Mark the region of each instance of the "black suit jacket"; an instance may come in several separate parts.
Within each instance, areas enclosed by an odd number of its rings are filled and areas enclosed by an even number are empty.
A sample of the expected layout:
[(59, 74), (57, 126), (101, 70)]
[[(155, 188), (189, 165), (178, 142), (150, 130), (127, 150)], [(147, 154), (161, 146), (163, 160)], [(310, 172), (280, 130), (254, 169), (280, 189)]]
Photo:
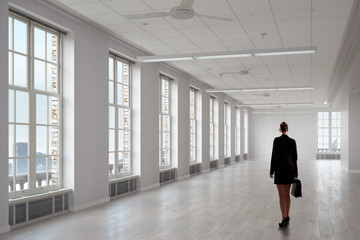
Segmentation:
[(296, 177), (298, 176), (297, 157), (297, 152), (296, 141), (288, 136), (286, 135), (282, 135), (280, 136), (275, 138), (273, 144), (272, 156), (271, 161), (270, 174), (273, 175), (275, 171), (276, 172), (287, 172), (291, 173)]

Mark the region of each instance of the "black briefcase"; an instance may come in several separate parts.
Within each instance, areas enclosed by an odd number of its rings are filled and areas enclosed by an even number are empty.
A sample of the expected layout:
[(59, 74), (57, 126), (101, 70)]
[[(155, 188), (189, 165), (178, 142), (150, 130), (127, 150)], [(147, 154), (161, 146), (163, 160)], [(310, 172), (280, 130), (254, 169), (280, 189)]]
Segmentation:
[(291, 193), (295, 198), (302, 197), (302, 190), (301, 181), (298, 179), (294, 179), (294, 183), (292, 183), (292, 186)]

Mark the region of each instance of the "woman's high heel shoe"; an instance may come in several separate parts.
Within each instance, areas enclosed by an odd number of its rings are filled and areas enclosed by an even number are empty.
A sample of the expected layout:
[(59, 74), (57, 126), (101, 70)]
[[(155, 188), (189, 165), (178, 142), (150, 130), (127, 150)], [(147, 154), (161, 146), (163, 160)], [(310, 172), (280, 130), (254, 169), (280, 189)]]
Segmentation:
[(290, 219), (291, 218), (287, 217), (280, 223), (279, 222), (279, 227), (282, 228), (288, 227)]

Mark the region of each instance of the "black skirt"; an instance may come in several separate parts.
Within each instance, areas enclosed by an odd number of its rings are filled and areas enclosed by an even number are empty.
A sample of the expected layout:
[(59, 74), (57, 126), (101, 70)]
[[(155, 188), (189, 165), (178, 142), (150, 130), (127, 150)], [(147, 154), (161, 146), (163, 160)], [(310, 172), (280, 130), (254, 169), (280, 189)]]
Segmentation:
[(288, 169), (286, 170), (280, 169), (282, 170), (275, 171), (274, 182), (274, 184), (292, 184), (294, 181), (294, 177), (295, 177), (292, 169)]

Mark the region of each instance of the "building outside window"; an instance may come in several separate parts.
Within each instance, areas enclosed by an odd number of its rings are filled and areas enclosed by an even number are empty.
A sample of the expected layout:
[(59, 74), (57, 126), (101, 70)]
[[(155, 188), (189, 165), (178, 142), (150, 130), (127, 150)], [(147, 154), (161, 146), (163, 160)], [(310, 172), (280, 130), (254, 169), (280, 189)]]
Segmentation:
[(340, 152), (341, 148), (340, 142), (341, 130), (341, 113), (339, 112), (318, 112), (318, 152)]
[(215, 140), (215, 129), (214, 114), (215, 110), (214, 112), (215, 98), (211, 96), (210, 95), (209, 106), (209, 120), (210, 124), (209, 128), (210, 134), (209, 133), (210, 137), (210, 159), (215, 159), (215, 150), (214, 146)]
[(9, 187), (10, 197), (40, 193), (58, 189), (62, 187), (62, 113), (62, 98), (60, 69), (61, 35), (55, 30), (9, 12), (9, 48), (8, 52), (9, 66), (9, 73), (8, 77), (9, 85)]
[(129, 175), (131, 174), (131, 103), (130, 99), (131, 77), (131, 66), (129, 62), (113, 55), (109, 55), (109, 60), (109, 177), (114, 178)]
[(190, 88), (190, 163), (195, 163), (197, 162), (197, 158), (196, 154), (197, 148), (196, 144), (197, 138), (196, 139), (197, 134), (196, 113), (196, 94), (197, 90)]
[(160, 77), (160, 106), (159, 113), (160, 111), (159, 118), (159, 165), (161, 169), (168, 168), (171, 166), (171, 149), (170, 145), (171, 133), (171, 119), (170, 98), (171, 82), (172, 80), (162, 75)]

